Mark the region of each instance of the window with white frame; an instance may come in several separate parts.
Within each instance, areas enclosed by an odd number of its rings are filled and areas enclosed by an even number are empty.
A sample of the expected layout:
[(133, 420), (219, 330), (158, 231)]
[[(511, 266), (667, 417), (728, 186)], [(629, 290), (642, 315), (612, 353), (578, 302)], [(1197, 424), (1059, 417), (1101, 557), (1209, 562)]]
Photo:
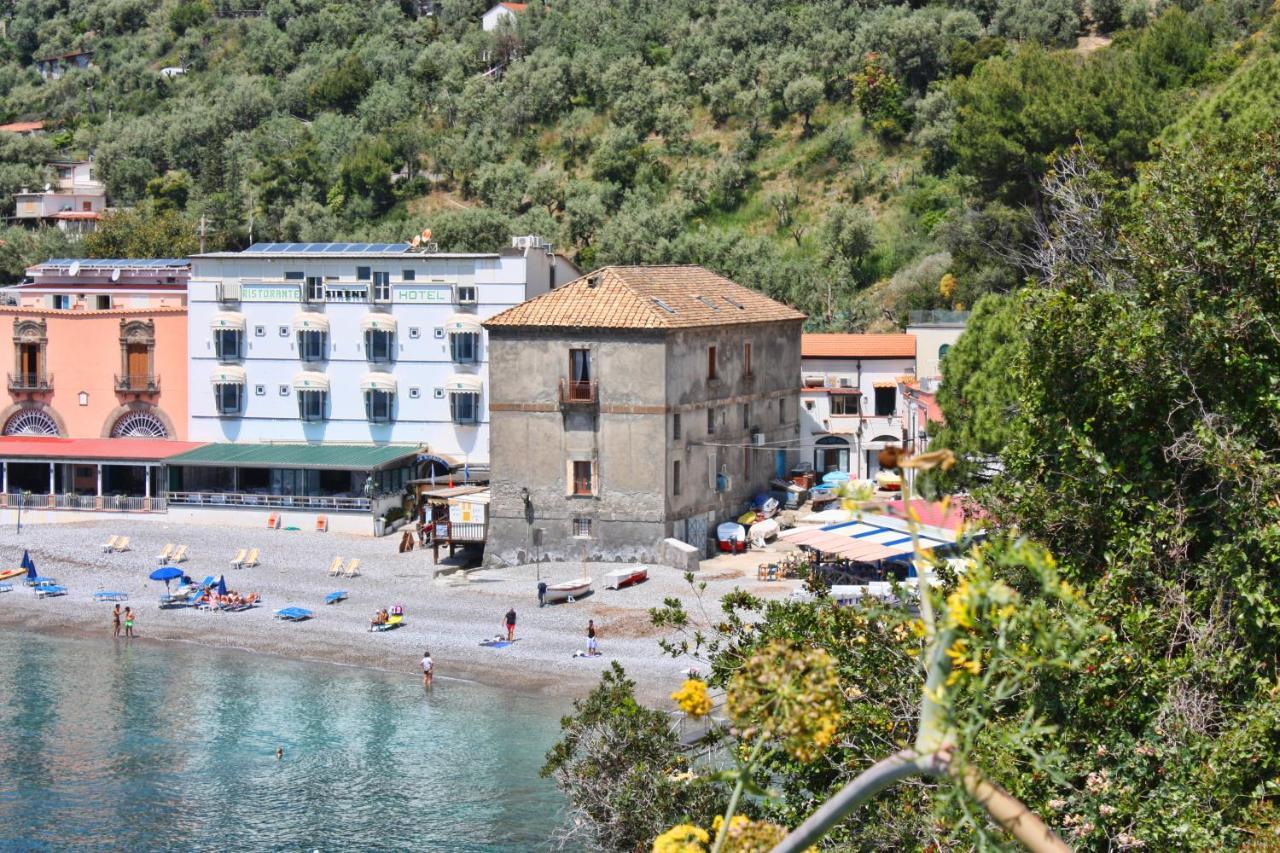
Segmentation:
[(452, 361), (456, 363), (474, 363), (476, 359), (478, 335), (473, 332), (451, 332), (449, 336)]
[(367, 359), (373, 362), (390, 362), (392, 357), (394, 333), (388, 330), (371, 329), (365, 332), (365, 344)]
[(223, 361), (239, 360), (241, 356), (241, 347), (242, 333), (241, 329), (228, 328), (214, 330), (214, 342), (216, 358)]
[(451, 392), (450, 396), (451, 418), (453, 422), (464, 424), (475, 423), (478, 419), (478, 394), (471, 392)]
[(374, 301), (379, 302), (391, 302), (391, 296), (390, 273), (386, 271), (375, 271), (373, 274), (373, 283)]
[(473, 304), (477, 303), (477, 288), (473, 285), (460, 285), (455, 286), (455, 301), (459, 304)]
[(310, 302), (319, 302), (324, 300), (325, 291), (323, 278), (319, 276), (309, 276), (305, 278), (306, 299)]
[(218, 414), (236, 414), (240, 412), (242, 407), (243, 385), (236, 383), (219, 383), (214, 386), (215, 396), (215, 406)]
[(298, 332), (299, 355), (302, 361), (310, 362), (323, 360), (326, 356), (326, 342), (327, 334), (322, 330), (305, 329)]
[(324, 419), (325, 400), (326, 394), (325, 390), (299, 388), (296, 392), (299, 410), (299, 417), (304, 421), (318, 421)]
[(386, 390), (371, 389), (365, 392), (365, 403), (367, 419), (372, 422), (386, 422), (392, 420), (392, 410), (394, 399), (394, 393)]
[(573, 536), (576, 538), (590, 538), (592, 531), (592, 520), (588, 517), (573, 517)]

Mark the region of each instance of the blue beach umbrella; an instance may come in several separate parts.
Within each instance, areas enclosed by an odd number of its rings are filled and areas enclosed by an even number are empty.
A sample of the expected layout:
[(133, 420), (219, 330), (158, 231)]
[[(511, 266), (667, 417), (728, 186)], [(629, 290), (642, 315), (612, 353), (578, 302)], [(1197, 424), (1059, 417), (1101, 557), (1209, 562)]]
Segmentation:
[(183, 571), (175, 567), (162, 567), (152, 572), (149, 576), (150, 579), (164, 582), (167, 591), (171, 580), (182, 577)]
[(26, 569), (26, 578), (36, 578), (38, 575), (34, 562), (30, 556), (28, 551), (24, 549), (24, 555), (21, 562), (20, 567)]
[(225, 576), (220, 576), (216, 589), (217, 594), (224, 597), (227, 593), (227, 587), (225, 583)]

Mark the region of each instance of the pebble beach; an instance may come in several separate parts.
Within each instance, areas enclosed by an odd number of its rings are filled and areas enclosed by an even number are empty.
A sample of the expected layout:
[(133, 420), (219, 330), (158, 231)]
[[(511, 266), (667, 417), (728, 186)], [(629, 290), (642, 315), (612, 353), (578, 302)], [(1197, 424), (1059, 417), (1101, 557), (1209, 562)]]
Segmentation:
[[(785, 597), (796, 582), (757, 582), (754, 567), (766, 556), (756, 553), (704, 562), (697, 580), (707, 583), (700, 605), (681, 572), (666, 566), (650, 566), (647, 582), (617, 591), (604, 589), (603, 577), (614, 565), (586, 564), (585, 573), (595, 579), (595, 592), (574, 602), (537, 607), (537, 577), (553, 582), (582, 576), (582, 563), (463, 570), (433, 564), (430, 549), (398, 554), (398, 535), (378, 539), (333, 533), (188, 526), (159, 522), (96, 521), (0, 528), (0, 561), (15, 568), (27, 548), (41, 575), (55, 577), (68, 595), (40, 600), (16, 577), (12, 591), (0, 596), (0, 630), (75, 634), (112, 643), (110, 604), (94, 601), (96, 591), (122, 591), (137, 614), (134, 642), (183, 642), (398, 672), (417, 678), (422, 650), (429, 649), (436, 663), (437, 684), (460, 678), (521, 692), (576, 697), (585, 695), (614, 660), (637, 682), (640, 699), (656, 706), (665, 701), (694, 660), (667, 658), (658, 647), (662, 633), (651, 625), (647, 612), (668, 597), (681, 598), (694, 618), (718, 618), (720, 597), (738, 587), (765, 597)], [(178, 566), (194, 579), (224, 574), (228, 589), (262, 596), (259, 607), (233, 613), (158, 608), (165, 584), (147, 579), (167, 543), (187, 544), (189, 559)], [(406, 624), (390, 632), (369, 632), (369, 622), (375, 611), (399, 603), (405, 608)], [(516, 642), (504, 648), (483, 647), (480, 642), (504, 633), (503, 616), (513, 606), (518, 613)], [(358, 578), (331, 577), (327, 571), (335, 556), (361, 560)], [(260, 566), (234, 570), (229, 564), (240, 547), (261, 549)], [(290, 605), (312, 610), (314, 619), (289, 624), (274, 617), (274, 611)], [(584, 658), (587, 619), (594, 619), (599, 635), (601, 656)], [(130, 551), (104, 554), (102, 545), (111, 535), (128, 535)], [(345, 602), (325, 606), (324, 596), (336, 590), (348, 591)]]

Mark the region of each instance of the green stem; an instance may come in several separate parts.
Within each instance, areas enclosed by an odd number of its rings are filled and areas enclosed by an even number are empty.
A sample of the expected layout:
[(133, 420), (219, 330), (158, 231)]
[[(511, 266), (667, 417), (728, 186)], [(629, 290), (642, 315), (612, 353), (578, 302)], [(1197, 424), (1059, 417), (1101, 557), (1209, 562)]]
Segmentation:
[(764, 743), (764, 736), (759, 736), (745, 765), (740, 768), (738, 779), (726, 809), (721, 826), (710, 853), (720, 853), (727, 836), (730, 821), (735, 812), (744, 787), (747, 776), (753, 769)]

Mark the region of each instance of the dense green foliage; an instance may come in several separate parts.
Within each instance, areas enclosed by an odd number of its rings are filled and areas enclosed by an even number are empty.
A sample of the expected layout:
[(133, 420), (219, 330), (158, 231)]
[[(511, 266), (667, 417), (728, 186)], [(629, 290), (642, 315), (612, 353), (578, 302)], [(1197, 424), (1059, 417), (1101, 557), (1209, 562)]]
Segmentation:
[[(606, 262), (701, 262), (805, 309), (819, 325), (855, 328), (899, 324), (909, 309), (971, 305), (981, 294), (1016, 287), (1023, 275), (996, 247), (1024, 241), (1039, 179), (1053, 154), (1080, 138), (1122, 172), (1148, 156), (1148, 144), (1180, 114), (1191, 93), (1227, 75), (1248, 48), (1232, 46), (1263, 14), (1258, 0), (1180, 4), (1146, 27), (1146, 14), (1098, 3), (1093, 15), (1121, 31), (1114, 45), (1086, 56), (1059, 51), (1092, 23), (1075, 0), (907, 3), (668, 0), (621, 4), (590, 0), (538, 4), (490, 34), (478, 28), (485, 0), (440, 0), (431, 16), (410, 0), (13, 0), (0, 50), (0, 118), (43, 118), (54, 126), (44, 137), (0, 139), (0, 205), (18, 188), (43, 183), (45, 159), (93, 152), (116, 204), (162, 208), (192, 233), (203, 216), (207, 245), (235, 247), (256, 239), (404, 238), (429, 226), (445, 248), (492, 248), (513, 233), (543, 233), (588, 268)], [(93, 67), (42, 82), (30, 60), (75, 49), (93, 50)], [(950, 271), (960, 284), (948, 299), (936, 285)]]

